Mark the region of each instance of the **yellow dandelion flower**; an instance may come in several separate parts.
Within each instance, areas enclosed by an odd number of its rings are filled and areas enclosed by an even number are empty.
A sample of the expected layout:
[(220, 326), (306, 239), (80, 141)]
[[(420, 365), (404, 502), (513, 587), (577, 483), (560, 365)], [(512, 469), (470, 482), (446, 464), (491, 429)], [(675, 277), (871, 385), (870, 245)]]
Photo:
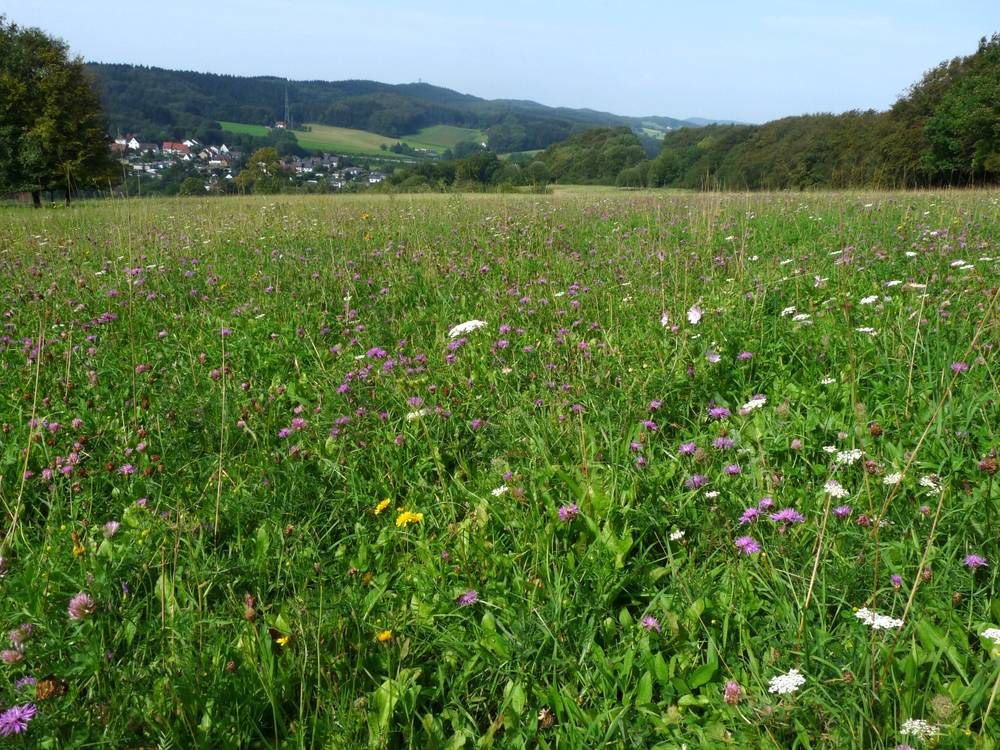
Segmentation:
[(73, 549), (73, 556), (79, 556), (85, 553), (86, 550), (84, 546), (78, 543), (75, 543)]
[(382, 631), (376, 636), (376, 640), (380, 643), (385, 643), (391, 640), (392, 636), (392, 629), (387, 629)]
[(374, 510), (374, 514), (377, 516), (387, 508), (391, 503), (390, 499), (386, 498), (377, 504)]
[(280, 646), (284, 646), (288, 643), (290, 639), (290, 635), (283, 635), (275, 639), (275, 643), (276, 643)]
[(395, 523), (396, 527), (402, 527), (409, 524), (422, 522), (423, 518), (423, 514), (418, 512), (402, 511), (397, 517)]

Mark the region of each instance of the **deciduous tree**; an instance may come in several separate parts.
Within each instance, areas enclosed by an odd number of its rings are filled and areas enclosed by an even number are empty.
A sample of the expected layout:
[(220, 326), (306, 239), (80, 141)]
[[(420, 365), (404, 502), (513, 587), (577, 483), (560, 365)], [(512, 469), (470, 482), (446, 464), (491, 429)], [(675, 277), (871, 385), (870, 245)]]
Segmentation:
[(41, 191), (64, 190), (67, 204), (73, 192), (88, 185), (102, 184), (115, 175), (115, 166), (110, 154), (101, 105), (91, 77), (80, 58), (70, 56), (67, 45), (36, 28), (21, 28), (0, 16), (0, 192), (29, 191), (38, 207)]

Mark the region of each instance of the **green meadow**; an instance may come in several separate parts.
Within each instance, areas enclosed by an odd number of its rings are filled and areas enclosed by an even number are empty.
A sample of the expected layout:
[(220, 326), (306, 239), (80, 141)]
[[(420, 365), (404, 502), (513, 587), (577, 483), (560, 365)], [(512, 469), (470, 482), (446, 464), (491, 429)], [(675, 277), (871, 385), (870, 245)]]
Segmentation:
[[(395, 138), (366, 131), (311, 123), (307, 123), (308, 131), (293, 131), (300, 145), (307, 150), (327, 151), (358, 156), (399, 157), (381, 148), (390, 146), (398, 142), (405, 143), (416, 149), (436, 150), (439, 154), (463, 141), (482, 142), (486, 136), (482, 130), (443, 125), (430, 126), (410, 135)], [(235, 133), (262, 137), (267, 135), (269, 129), (264, 126), (232, 122), (221, 122), (222, 129)]]
[[(68, 208), (0, 207), (0, 495), (4, 516), (0, 564), (0, 622), (10, 642), (0, 656), (2, 701), (36, 708), (18, 741), (22, 747), (389, 748), (997, 748), (1000, 731), (999, 483), (1000, 193), (988, 191), (712, 194), (568, 189), (549, 195), (447, 195), (271, 196), (83, 202)], [(308, 148), (378, 150), (380, 135), (317, 126), (299, 138)], [(467, 135), (437, 127), (419, 136), (439, 146)]]

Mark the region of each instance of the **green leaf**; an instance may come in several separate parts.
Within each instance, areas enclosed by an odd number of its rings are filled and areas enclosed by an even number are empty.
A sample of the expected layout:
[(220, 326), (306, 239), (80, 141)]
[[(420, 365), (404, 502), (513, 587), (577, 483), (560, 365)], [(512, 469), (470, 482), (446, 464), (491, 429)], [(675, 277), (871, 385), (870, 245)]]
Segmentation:
[(652, 674), (648, 671), (640, 678), (636, 692), (635, 701), (636, 706), (646, 705), (652, 702)]

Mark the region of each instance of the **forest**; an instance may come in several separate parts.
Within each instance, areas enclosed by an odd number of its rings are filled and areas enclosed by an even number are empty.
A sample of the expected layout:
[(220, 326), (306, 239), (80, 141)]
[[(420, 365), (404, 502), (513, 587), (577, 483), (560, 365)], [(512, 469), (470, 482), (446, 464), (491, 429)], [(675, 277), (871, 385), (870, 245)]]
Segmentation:
[[(94, 73), (112, 132), (139, 133), (151, 141), (193, 136), (202, 142), (218, 142), (223, 137), (219, 120), (267, 125), (284, 118), (286, 91), (293, 123), (310, 122), (364, 130), (396, 138), (435, 124), (485, 129), (491, 149), (499, 153), (541, 149), (594, 126), (654, 127), (662, 129), (694, 126), (689, 122), (667, 117), (631, 118), (597, 111), (549, 107), (529, 101), (487, 100), (424, 83), (394, 85), (371, 81), (289, 81), (275, 77), (246, 77), (172, 70), (138, 65), (91, 63), (87, 67)], [(656, 140), (643, 135), (647, 149), (655, 152), (660, 147)]]
[(458, 178), (454, 164), (399, 169), (388, 187), (403, 189), (446, 189), (457, 184), (467, 188), (481, 174), (481, 185), (606, 184), (629, 188), (666, 187), (705, 190), (794, 190), (863, 187), (887, 189), (992, 184), (1000, 177), (1000, 34), (981, 40), (975, 54), (943, 62), (925, 74), (886, 111), (852, 111), (841, 114), (814, 114), (783, 118), (759, 125), (712, 125), (675, 129), (667, 134), (655, 158), (647, 158), (641, 138), (627, 128), (595, 128), (573, 133), (532, 157), (511, 158), (489, 170), (465, 170), (465, 180)]
[(1000, 175), (1000, 35), (982, 39), (975, 54), (946, 61), (926, 73), (887, 112), (853, 111), (840, 114), (814, 114), (780, 119), (756, 126), (720, 125), (673, 131), (664, 137), (662, 150), (649, 166), (644, 184), (699, 189), (792, 189), (857, 187), (908, 188), (938, 185), (959, 186), (995, 182)]

